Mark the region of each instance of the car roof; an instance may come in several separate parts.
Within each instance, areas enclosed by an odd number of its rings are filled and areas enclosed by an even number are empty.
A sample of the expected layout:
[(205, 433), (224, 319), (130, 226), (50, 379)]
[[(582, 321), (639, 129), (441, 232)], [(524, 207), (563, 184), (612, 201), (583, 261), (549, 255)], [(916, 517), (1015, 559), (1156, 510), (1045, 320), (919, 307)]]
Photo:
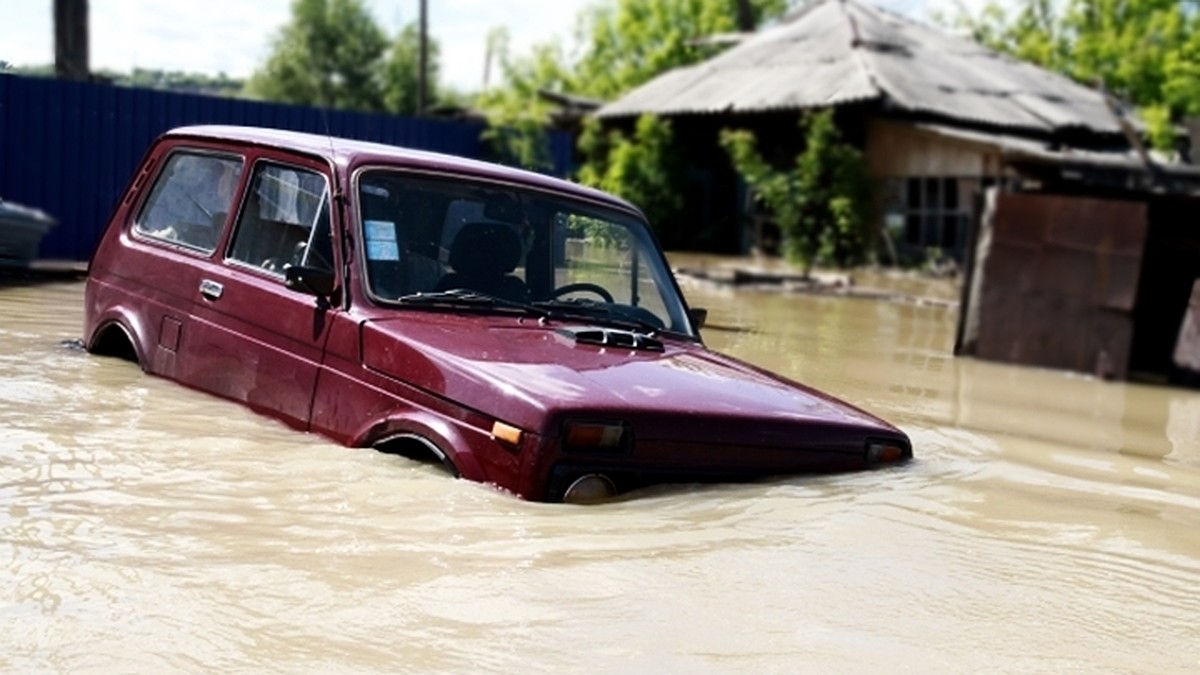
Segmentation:
[(640, 210), (628, 202), (613, 195), (565, 180), (529, 171), (451, 155), (359, 140), (271, 128), (225, 125), (199, 125), (174, 128), (164, 134), (164, 138), (185, 137), (234, 142), (303, 152), (323, 158), (335, 164), (353, 166), (383, 164), (519, 184), (574, 195), (588, 200), (602, 202), (641, 214)]

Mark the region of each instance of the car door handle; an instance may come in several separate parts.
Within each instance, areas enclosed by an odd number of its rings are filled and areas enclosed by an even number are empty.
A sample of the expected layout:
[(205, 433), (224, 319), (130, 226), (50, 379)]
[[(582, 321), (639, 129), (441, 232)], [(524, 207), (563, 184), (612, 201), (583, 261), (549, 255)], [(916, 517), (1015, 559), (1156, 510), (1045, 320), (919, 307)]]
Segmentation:
[(220, 299), (223, 294), (223, 285), (217, 282), (206, 279), (201, 281), (199, 289), (201, 294), (206, 298), (214, 301)]

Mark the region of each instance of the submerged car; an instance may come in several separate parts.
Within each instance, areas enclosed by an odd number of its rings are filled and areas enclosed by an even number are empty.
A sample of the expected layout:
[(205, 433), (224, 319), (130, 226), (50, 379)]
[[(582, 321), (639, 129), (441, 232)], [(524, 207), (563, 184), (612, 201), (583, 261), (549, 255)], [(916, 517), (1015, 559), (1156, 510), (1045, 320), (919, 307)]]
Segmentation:
[(658, 482), (742, 480), (774, 475), (859, 469), (911, 458), (910, 441), (898, 428), (845, 402), (706, 348), (699, 337), (704, 310), (689, 309), (641, 212), (617, 197), (558, 179), (486, 163), (369, 143), (269, 129), (209, 126), (174, 129), (157, 140), (142, 161), (93, 254), (86, 289), (85, 345), (90, 352), (134, 358), (144, 370), (228, 399), (344, 444), (432, 457), (456, 476), (492, 484), (528, 500), (587, 502)]

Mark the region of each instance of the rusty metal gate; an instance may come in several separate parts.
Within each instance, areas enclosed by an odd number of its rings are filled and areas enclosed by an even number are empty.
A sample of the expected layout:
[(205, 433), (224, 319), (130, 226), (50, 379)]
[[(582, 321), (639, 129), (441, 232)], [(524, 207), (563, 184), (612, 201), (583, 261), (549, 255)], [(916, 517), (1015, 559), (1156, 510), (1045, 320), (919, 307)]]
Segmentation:
[(1108, 378), (1126, 378), (1133, 334), (1133, 315), (1147, 230), (1147, 208), (1144, 202), (1037, 194), (992, 192), (987, 196), (966, 281), (956, 352), (996, 361), (1085, 372)]

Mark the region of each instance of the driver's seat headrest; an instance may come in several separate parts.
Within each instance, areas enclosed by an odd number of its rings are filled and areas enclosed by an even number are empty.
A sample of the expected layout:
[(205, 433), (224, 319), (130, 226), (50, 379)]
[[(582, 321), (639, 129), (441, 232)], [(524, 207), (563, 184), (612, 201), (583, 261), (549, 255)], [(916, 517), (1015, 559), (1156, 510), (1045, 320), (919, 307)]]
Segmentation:
[(518, 236), (511, 226), (497, 223), (478, 222), (465, 224), (457, 234), (451, 247), (448, 262), (455, 272), (471, 277), (480, 278), (491, 278), (504, 276), (512, 272), (520, 261), (521, 253), (521, 244)]

